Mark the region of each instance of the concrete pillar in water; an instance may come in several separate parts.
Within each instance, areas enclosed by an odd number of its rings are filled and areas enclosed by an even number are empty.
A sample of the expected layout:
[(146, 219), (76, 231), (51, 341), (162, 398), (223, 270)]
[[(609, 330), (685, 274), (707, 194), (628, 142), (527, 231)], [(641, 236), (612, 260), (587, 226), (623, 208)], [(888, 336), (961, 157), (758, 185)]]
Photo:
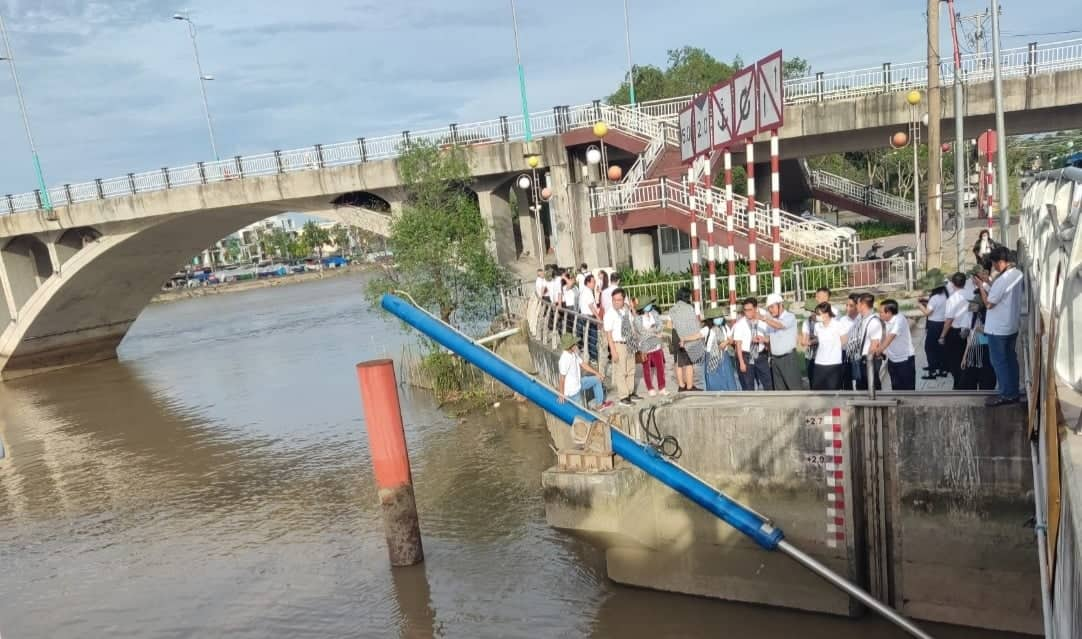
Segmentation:
[(629, 238), (630, 244), (630, 256), (632, 268), (637, 271), (649, 271), (655, 269), (656, 265), (654, 255), (654, 232), (632, 233)]
[(358, 363), (356, 367), (364, 411), (372, 463), (377, 485), (391, 566), (409, 566), (423, 561), (423, 550), (409, 461), (393, 364), (389, 358)]

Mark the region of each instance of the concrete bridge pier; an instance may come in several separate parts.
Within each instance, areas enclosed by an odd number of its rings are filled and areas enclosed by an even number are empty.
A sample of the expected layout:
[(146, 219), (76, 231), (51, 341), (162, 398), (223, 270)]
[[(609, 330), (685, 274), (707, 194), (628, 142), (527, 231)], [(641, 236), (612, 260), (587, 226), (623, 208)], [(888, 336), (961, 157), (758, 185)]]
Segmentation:
[(491, 253), (501, 265), (513, 263), (517, 258), (516, 246), (513, 226), (515, 222), (513, 215), (505, 175), (491, 180), (479, 180), (474, 184), (482, 217), (489, 229), (488, 245)]

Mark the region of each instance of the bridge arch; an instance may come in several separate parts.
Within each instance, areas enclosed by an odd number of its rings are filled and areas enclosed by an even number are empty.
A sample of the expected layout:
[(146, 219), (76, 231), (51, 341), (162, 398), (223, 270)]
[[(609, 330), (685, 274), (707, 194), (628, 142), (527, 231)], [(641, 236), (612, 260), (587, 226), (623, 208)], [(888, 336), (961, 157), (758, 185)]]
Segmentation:
[(379, 195), (369, 191), (355, 191), (340, 195), (331, 202), (335, 207), (344, 206), (349, 206), (366, 209), (382, 213), (391, 214), (392, 207), (389, 201)]
[(88, 245), (98, 240), (102, 234), (92, 227), (78, 227), (68, 229), (62, 233), (56, 242), (56, 248), (58, 263), (62, 266), (69, 261), (72, 256)]
[(222, 237), (245, 226), (284, 211), (262, 207), (234, 207), (165, 218), (157, 217), (119, 225), (100, 235), (94, 229), (71, 233), (66, 240), (68, 251), (78, 238), (84, 246), (70, 254), (61, 272), (52, 277), (52, 268), (45, 245), (34, 236), (20, 236), (2, 250), (9, 276), (14, 266), (24, 272), (32, 266), (37, 287), (32, 290), (24, 284), (18, 290), (19, 309), (16, 321), (0, 327), (0, 379), (11, 379), (59, 368), (114, 358), (116, 348), (146, 305), (159, 291), (162, 283), (183, 264)]
[(48, 248), (42, 240), (33, 235), (23, 235), (11, 239), (0, 251), (0, 257), (3, 261), (16, 311), (24, 305), (41, 285), (53, 275), (53, 267)]

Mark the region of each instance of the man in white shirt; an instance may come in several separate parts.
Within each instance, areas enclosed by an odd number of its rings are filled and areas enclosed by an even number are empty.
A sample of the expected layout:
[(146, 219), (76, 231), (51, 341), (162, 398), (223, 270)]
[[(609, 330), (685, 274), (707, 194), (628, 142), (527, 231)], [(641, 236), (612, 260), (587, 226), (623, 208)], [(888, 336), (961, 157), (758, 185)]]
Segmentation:
[(566, 271), (563, 278), (562, 302), (564, 317), (563, 326), (560, 332), (572, 332), (574, 329), (574, 315), (577, 311), (577, 291), (575, 287), (575, 280), (572, 276), (571, 271)]
[(578, 304), (580, 316), (579, 325), (577, 332), (581, 340), (585, 343), (587, 351), (592, 361), (596, 361), (598, 353), (598, 330), (596, 318), (598, 314), (598, 308), (595, 300), (596, 284), (596, 278), (591, 274), (587, 274), (584, 280), (583, 286), (578, 292)]
[(634, 352), (628, 342), (632, 331), (630, 311), (625, 303), (625, 294), (622, 288), (617, 288), (612, 295), (612, 308), (604, 314), (604, 329), (611, 356), (611, 370), (619, 403), (624, 406), (630, 406), (640, 399), (635, 392), (636, 377), (635, 372)]
[(768, 341), (766, 334), (768, 327), (760, 315), (757, 298), (749, 297), (743, 301), (744, 316), (734, 324), (732, 336), (735, 343), (738, 367), (737, 371), (742, 390), (747, 391), (756, 391), (756, 381), (765, 390), (774, 390), (774, 385), (770, 369), (767, 345)]
[[(591, 407), (586, 401), (582, 391), (592, 392), (594, 399), (592, 407), (598, 410), (603, 410), (612, 406), (612, 401), (606, 401), (600, 373), (583, 360), (579, 351), (578, 339), (573, 334), (564, 334), (561, 338), (561, 354), (558, 365), (559, 373), (559, 403), (569, 400), (584, 407)], [(581, 376), (583, 371), (591, 374), (585, 377)]]
[(851, 372), (855, 390), (868, 390), (868, 363), (870, 357), (872, 364), (872, 374), (876, 391), (882, 388), (880, 375), (881, 361), (876, 355), (883, 336), (883, 323), (874, 311), (875, 297), (868, 292), (858, 296), (857, 307), (859, 318), (850, 330), (847, 348), (849, 355)]
[(1009, 250), (1003, 246), (996, 246), (990, 253), (993, 268), (998, 274), (989, 287), (982, 286), (978, 289), (987, 308), (984, 329), (988, 342), (991, 363), (996, 374), (998, 395), (985, 403), (989, 406), (996, 406), (1018, 402), (1020, 398), (1018, 358), (1016, 352), (1017, 337), (1020, 323), (1022, 291), (1024, 284), (1022, 272), (1009, 262)]
[(610, 277), (609, 282), (610, 282), (609, 287), (602, 291), (600, 299), (600, 306), (603, 310), (603, 314), (607, 314), (613, 307), (613, 302), (612, 297), (615, 291), (619, 288), (620, 276), (618, 272), (613, 272)]
[(550, 330), (556, 330), (558, 323), (558, 312), (562, 305), (563, 276), (563, 270), (557, 269), (554, 273), (552, 279), (546, 283), (548, 299), (550, 304), (549, 313), (549, 326)]
[[(860, 293), (851, 293), (846, 300), (845, 314), (835, 318), (834, 323), (837, 324), (836, 331), (841, 335), (846, 336), (846, 345), (853, 337), (854, 326), (859, 325), (860, 316), (858, 306)], [(842, 390), (853, 390), (852, 369), (847, 348), (843, 347)]]
[(771, 355), (771, 368), (774, 390), (804, 390), (795, 351), (797, 343), (797, 321), (795, 315), (784, 308), (783, 298), (777, 294), (772, 294), (767, 297), (767, 307), (768, 315), (763, 318), (768, 327), (767, 331)]
[(938, 343), (943, 347), (944, 357), (944, 364), (953, 377), (953, 390), (959, 390), (962, 384), (961, 363), (969, 330), (971, 329), (972, 315), (969, 309), (970, 299), (965, 293), (966, 279), (965, 275), (959, 272), (951, 276), (951, 294), (946, 303), (944, 324)]
[(588, 266), (586, 263), (582, 263), (579, 268), (579, 272), (576, 276), (576, 283), (579, 290), (581, 290), (584, 286), (583, 282), (586, 276), (589, 272)]
[(535, 293), (538, 299), (545, 299), (547, 296), (547, 281), (544, 276), (544, 269), (537, 269), (537, 276), (535, 280)]
[(876, 352), (881, 356), (885, 356), (893, 390), (915, 390), (916, 375), (915, 356), (908, 320), (904, 315), (900, 314), (897, 301), (891, 298), (880, 302), (880, 318), (885, 326), (885, 334)]

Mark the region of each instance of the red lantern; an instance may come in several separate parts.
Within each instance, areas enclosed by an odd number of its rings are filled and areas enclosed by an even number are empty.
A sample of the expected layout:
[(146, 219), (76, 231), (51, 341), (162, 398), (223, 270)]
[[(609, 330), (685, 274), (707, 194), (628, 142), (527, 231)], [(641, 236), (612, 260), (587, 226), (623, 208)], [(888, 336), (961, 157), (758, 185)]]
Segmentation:
[(891, 145), (895, 148), (901, 148), (906, 146), (908, 142), (908, 135), (904, 132), (899, 131), (892, 136), (891, 141)]
[(552, 192), (550, 187), (544, 187), (541, 191), (540, 196), (543, 201), (547, 201), (552, 197)]
[(623, 175), (622, 170), (618, 165), (613, 165), (609, 167), (607, 174), (610, 181), (620, 181)]
[(944, 153), (950, 152), (952, 147), (950, 143), (943, 143), (941, 146), (941, 151)]

